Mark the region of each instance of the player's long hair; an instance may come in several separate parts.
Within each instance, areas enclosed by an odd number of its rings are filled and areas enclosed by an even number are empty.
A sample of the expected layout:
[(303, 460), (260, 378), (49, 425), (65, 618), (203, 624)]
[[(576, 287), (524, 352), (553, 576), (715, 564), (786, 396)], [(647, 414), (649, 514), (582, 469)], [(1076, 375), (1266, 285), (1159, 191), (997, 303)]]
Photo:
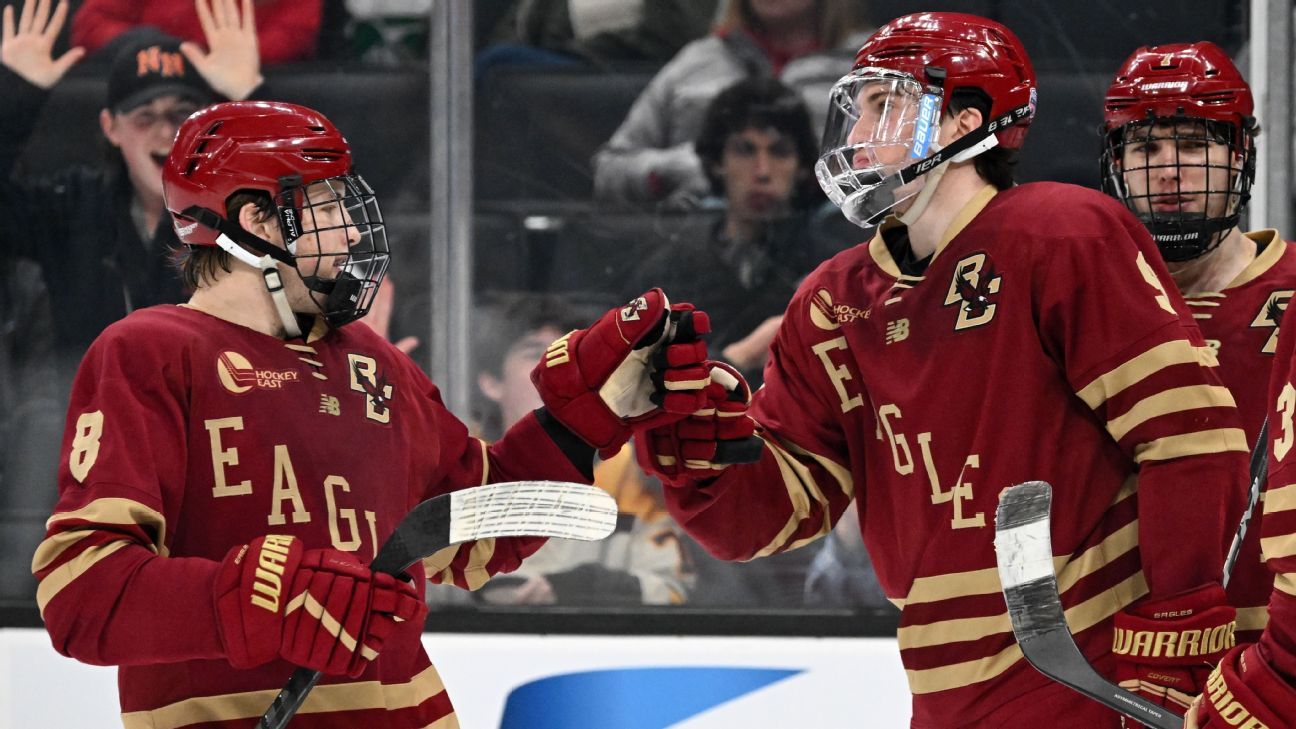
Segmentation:
[[(181, 244), (172, 254), (172, 261), (186, 290), (191, 291), (213, 282), (223, 273), (229, 273), (232, 269), (231, 257), (226, 251), (214, 246), (188, 246)], [(260, 191), (247, 191), (234, 194), (226, 202), (226, 218), (237, 223), (240, 210), (247, 204), (253, 204), (259, 220), (269, 220), (274, 218), (276, 210), (273, 202), (268, 194)]]
[[(973, 161), (975, 169), (979, 176), (998, 190), (1005, 190), (1015, 185), (1015, 172), (1019, 157), (1018, 150), (997, 146), (976, 156)], [(981, 112), (983, 118), (987, 116), (991, 107), (991, 102), (988, 96), (978, 88), (960, 88), (953, 91), (948, 108), (951, 115), (955, 115), (965, 109), (974, 108)]]

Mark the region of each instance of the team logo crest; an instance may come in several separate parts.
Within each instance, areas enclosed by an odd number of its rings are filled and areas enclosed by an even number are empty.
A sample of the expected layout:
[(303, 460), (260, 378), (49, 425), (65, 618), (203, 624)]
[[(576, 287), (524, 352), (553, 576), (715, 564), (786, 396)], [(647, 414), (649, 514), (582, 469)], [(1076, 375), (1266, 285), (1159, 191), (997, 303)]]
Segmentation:
[(358, 354), (349, 354), (350, 372), (350, 389), (364, 394), (366, 403), (366, 418), (384, 424), (390, 423), (392, 398), (394, 393), (394, 386), (389, 384), (385, 374), (378, 371), (376, 359)]
[(254, 389), (281, 389), (285, 384), (299, 381), (299, 372), (291, 369), (279, 370), (255, 368), (246, 357), (236, 351), (224, 351), (218, 356), (216, 369), (219, 381), (226, 390), (234, 394), (242, 394)]
[(1288, 289), (1272, 291), (1250, 324), (1251, 328), (1259, 328), (1270, 327), (1272, 331), (1261, 351), (1265, 354), (1275, 354), (1279, 328), (1285, 311), (1293, 295), (1296, 291)]
[(811, 322), (817, 327), (826, 331), (832, 331), (840, 328), (841, 324), (848, 324), (860, 319), (869, 319), (872, 309), (863, 309), (844, 303), (835, 303), (832, 294), (825, 288), (819, 288), (810, 299), (809, 312)]
[(640, 317), (640, 313), (649, 307), (644, 297), (639, 297), (621, 309), (620, 317), (623, 322), (637, 321)]
[(958, 317), (954, 327), (955, 331), (979, 327), (989, 323), (995, 316), (997, 305), (994, 300), (1000, 290), (1001, 278), (988, 254), (980, 252), (961, 259), (955, 266), (948, 293), (944, 302), (945, 306), (958, 305)]

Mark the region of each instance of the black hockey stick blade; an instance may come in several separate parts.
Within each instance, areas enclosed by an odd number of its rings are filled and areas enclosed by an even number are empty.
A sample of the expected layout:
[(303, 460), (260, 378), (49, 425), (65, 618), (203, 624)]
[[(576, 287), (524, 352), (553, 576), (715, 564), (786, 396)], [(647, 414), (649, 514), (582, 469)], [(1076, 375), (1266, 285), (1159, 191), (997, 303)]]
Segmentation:
[[(618, 511), (615, 499), (598, 487), (585, 484), (547, 481), (517, 481), (473, 487), (427, 499), (413, 508), (401, 521), (379, 550), (370, 566), (374, 571), (397, 575), (418, 561), (455, 544), (484, 538), (519, 536), (548, 537), (595, 541), (610, 535), (616, 527)], [(261, 718), (257, 729), (283, 729), (293, 717), (321, 676), (318, 671), (298, 667)]]
[(1051, 487), (1043, 481), (1032, 481), (1005, 489), (1001, 494), (996, 516), (995, 545), (999, 575), (1014, 634), (1026, 660), (1046, 676), (1154, 729), (1182, 729), (1182, 718), (1151, 702), (1108, 681), (1096, 672), (1079, 650), (1067, 624), (1054, 571), (1050, 527)]
[(1247, 504), (1236, 531), (1223, 567), (1222, 586), (1227, 587), (1238, 558), (1243, 541), (1267, 476), (1268, 466), (1268, 422), (1267, 417), (1263, 422), (1251, 454), (1249, 466), (1250, 481)]

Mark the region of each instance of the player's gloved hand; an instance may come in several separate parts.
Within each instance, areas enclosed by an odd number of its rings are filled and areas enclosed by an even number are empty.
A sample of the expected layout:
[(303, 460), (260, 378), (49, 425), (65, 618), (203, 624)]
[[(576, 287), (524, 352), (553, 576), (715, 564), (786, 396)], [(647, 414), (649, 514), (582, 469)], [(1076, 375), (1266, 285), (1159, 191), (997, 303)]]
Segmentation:
[(760, 458), (764, 445), (754, 434), (754, 421), (746, 415), (751, 397), (750, 387), (738, 371), (726, 363), (708, 360), (710, 383), (705, 390), (706, 400), (703, 406), (684, 419), (662, 425), (636, 429), (636, 455), (641, 467), (666, 483), (676, 485), (689, 481), (701, 481), (717, 477), (723, 469), (735, 463), (754, 462)]
[(530, 375), (546, 408), (558, 422), (609, 458), (630, 438), (632, 425), (668, 422), (696, 411), (703, 400), (702, 390), (706, 385), (706, 347), (700, 336), (710, 331), (707, 315), (688, 304), (671, 305), (662, 289), (653, 289), (622, 307), (612, 309), (587, 329), (573, 331), (553, 342)]
[(1275, 672), (1263, 655), (1263, 650), (1260, 645), (1237, 646), (1225, 656), (1209, 676), (1203, 693), (1185, 718), (1185, 729), (1259, 729), (1291, 726), (1292, 717), (1296, 717), (1296, 690)]
[(358, 677), (379, 651), (397, 621), (422, 619), (427, 607), (411, 585), (387, 574), (373, 572), (348, 553), (331, 549), (305, 550), (298, 539), (288, 536), (268, 535), (231, 550), (221, 564), (213, 591), (220, 635), (230, 663), (236, 668), (250, 668), (280, 657), (296, 665), (326, 673)]
[(1219, 585), (1210, 585), (1169, 598), (1142, 602), (1116, 614), (1113, 651), (1116, 657), (1116, 679), (1123, 688), (1143, 695), (1152, 701), (1182, 715), (1193, 697), (1202, 691), (1213, 667), (1234, 644), (1235, 610), (1226, 604), (1224, 591)]

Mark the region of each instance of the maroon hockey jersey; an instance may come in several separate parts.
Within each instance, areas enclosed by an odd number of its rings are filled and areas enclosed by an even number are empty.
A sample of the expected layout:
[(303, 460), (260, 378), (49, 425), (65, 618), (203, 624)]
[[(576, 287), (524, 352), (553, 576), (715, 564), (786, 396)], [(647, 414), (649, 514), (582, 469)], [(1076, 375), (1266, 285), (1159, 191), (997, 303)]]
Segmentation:
[[(286, 342), (185, 307), (163, 306), (139, 311), (108, 328), (88, 351), (74, 383), (59, 477), (60, 497), (32, 566), (39, 579), (38, 603), (56, 650), (91, 664), (118, 665), (123, 721), (127, 727), (250, 727), (294, 669), (281, 660), (250, 670), (235, 670), (225, 660), (211, 598), (215, 571), (230, 548), (268, 533), (298, 535), (308, 548), (331, 547), (352, 552), (366, 564), (408, 509), (425, 498), (459, 488), (520, 478), (584, 479), (530, 415), (493, 446), (477, 440), (444, 408), (436, 388), (411, 360), (363, 325), (316, 333), (308, 342)], [(324, 677), (293, 721), (293, 727), (456, 727), (452, 704), (420, 644), (421, 624), (400, 624), (361, 678)], [(434, 578), (476, 588), (493, 573), (515, 569), (543, 540), (499, 539), (465, 544), (437, 555)], [(415, 565), (415, 581), (422, 592), (424, 569)]]
[(1074, 186), (1038, 182), (997, 193), (987, 185), (956, 217), (922, 276), (904, 275), (883, 238), (896, 232), (886, 226), (872, 241), (834, 257), (806, 280), (790, 305), (750, 412), (767, 446), (759, 463), (731, 467), (711, 483), (667, 490), (668, 504), (679, 522), (718, 557), (746, 559), (794, 548), (826, 534), (853, 497), (879, 581), (903, 614), (897, 638), (913, 695), (913, 727), (948, 729), (965, 726), (1036, 727), (1054, 724), (1065, 711), (1076, 726), (1117, 726), (1117, 715), (1044, 678), (1025, 663), (1012, 635), (995, 565), (992, 521), (1000, 490), (1036, 478), (1053, 484), (1053, 548), (1067, 618), (1085, 655), (1110, 676), (1113, 614), (1144, 596), (1165, 597), (1219, 580), (1223, 558), (1243, 502), (1247, 445), (1232, 397), (1216, 375), (1217, 361), (1187, 313), (1144, 227), (1118, 204), (1101, 194)]
[(1248, 531), (1259, 531), (1261, 552), (1273, 575), (1273, 588), (1268, 606), (1269, 622), (1259, 641), (1262, 654), (1289, 684), (1296, 685), (1296, 454), (1292, 453), (1296, 437), (1296, 318), (1289, 307), (1281, 328), (1276, 349), (1268, 412), (1270, 427), (1269, 476), (1265, 492), (1257, 509), (1262, 511), (1259, 527)]
[[(1296, 287), (1296, 249), (1280, 238), (1277, 231), (1270, 229), (1247, 233), (1246, 237), (1260, 249), (1257, 258), (1222, 291), (1186, 296), (1186, 302), (1208, 343), (1218, 354), (1220, 376), (1235, 398), (1248, 442), (1253, 448), (1267, 410), (1269, 374), (1277, 344), (1279, 324)], [(1237, 609), (1237, 642), (1255, 642), (1267, 621), (1266, 606), (1272, 591), (1273, 579), (1260, 554), (1260, 529), (1253, 523), (1246, 535), (1228, 587), (1229, 600)]]

